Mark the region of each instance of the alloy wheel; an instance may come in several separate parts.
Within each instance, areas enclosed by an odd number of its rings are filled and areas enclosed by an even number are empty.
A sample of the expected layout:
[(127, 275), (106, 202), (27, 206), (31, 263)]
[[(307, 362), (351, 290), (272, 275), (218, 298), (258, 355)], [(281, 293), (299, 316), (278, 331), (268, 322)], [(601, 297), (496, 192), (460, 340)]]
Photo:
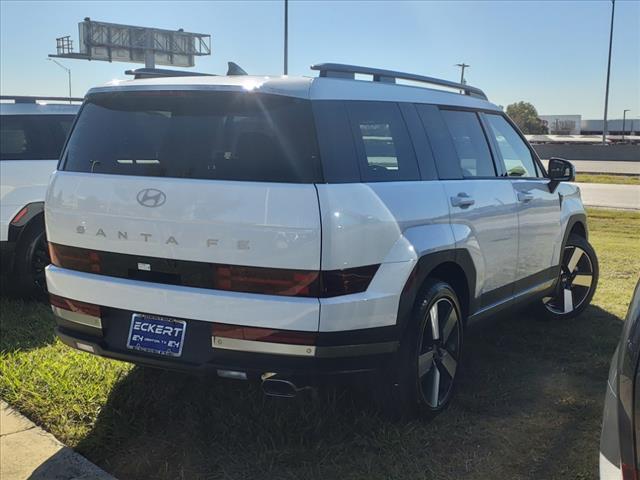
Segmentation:
[(424, 401), (431, 409), (438, 409), (446, 403), (451, 393), (458, 365), (461, 343), (460, 316), (451, 300), (447, 298), (440, 298), (433, 303), (428, 312), (418, 352), (418, 377), (419, 387)]
[(579, 246), (569, 246), (565, 247), (559, 281), (554, 295), (543, 298), (543, 302), (546, 308), (551, 312), (558, 315), (568, 314), (579, 308), (588, 297), (594, 284), (594, 270), (592, 261), (588, 254)]
[(47, 292), (45, 273), (45, 268), (51, 263), (46, 240), (44, 233), (37, 239), (32, 253), (31, 264), (31, 273), (34, 284), (38, 292), (45, 293)]

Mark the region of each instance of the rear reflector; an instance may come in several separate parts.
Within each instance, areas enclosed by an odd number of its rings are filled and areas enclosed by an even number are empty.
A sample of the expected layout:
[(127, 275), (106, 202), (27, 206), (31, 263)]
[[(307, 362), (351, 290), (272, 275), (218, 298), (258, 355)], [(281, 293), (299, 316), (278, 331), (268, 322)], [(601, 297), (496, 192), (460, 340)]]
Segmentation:
[(240, 371), (226, 370), (218, 369), (217, 372), (218, 376), (222, 378), (225, 378), (241, 380), (247, 380), (247, 374), (244, 372)]
[(76, 342), (76, 345), (77, 349), (92, 353), (95, 353), (93, 346), (79, 342)]
[(317, 337), (317, 332), (311, 332), (283, 330), (278, 330), (266, 328), (241, 326), (217, 323), (212, 323), (212, 336), (216, 337), (255, 341), (299, 345), (315, 345)]
[(15, 216), (11, 221), (10, 223), (13, 225), (18, 225), (23, 218), (24, 218), (28, 211), (28, 207), (23, 207)]
[(53, 294), (49, 295), (51, 305), (61, 309), (94, 317), (100, 317), (101, 313), (101, 310), (99, 305), (92, 304), (70, 299), (61, 297)]

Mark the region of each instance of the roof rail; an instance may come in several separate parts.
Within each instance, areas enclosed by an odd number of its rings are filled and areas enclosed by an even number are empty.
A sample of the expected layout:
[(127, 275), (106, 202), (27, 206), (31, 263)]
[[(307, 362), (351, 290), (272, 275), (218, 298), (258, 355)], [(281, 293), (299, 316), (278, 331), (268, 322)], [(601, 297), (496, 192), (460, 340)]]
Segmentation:
[(313, 64), (310, 69), (320, 71), (320, 77), (331, 77), (351, 79), (355, 79), (355, 73), (373, 75), (373, 82), (378, 82), (395, 83), (397, 79), (407, 80), (446, 87), (463, 91), (466, 95), (478, 97), (488, 101), (486, 94), (478, 88), (467, 85), (436, 78), (401, 72), (360, 66), (332, 63)]
[(16, 96), (4, 95), (0, 96), (0, 100), (12, 100), (16, 103), (36, 103), (39, 101), (46, 101), (69, 102), (67, 103), (76, 102), (83, 102), (84, 98), (68, 97), (59, 97), (37, 96)]
[(140, 68), (133, 70), (126, 70), (125, 75), (133, 75), (135, 79), (144, 79), (153, 78), (172, 77), (199, 76), (216, 76), (213, 74), (198, 72), (193, 72), (181, 70), (162, 69), (152, 68)]

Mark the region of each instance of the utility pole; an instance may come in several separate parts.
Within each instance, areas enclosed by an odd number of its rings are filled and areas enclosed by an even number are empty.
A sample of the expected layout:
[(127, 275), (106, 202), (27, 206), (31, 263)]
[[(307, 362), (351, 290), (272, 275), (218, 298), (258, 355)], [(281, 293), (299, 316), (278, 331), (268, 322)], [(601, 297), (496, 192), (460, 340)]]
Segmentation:
[(68, 76), (68, 89), (69, 103), (71, 104), (72, 93), (71, 74), (71, 69), (63, 65), (54, 59), (52, 58), (50, 58), (46, 59), (54, 62), (54, 63), (66, 71)]
[(606, 138), (608, 131), (607, 117), (608, 109), (609, 88), (610, 78), (611, 59), (612, 49), (613, 30), (614, 24), (615, 0), (612, 0), (611, 21), (610, 32), (609, 47), (608, 58), (607, 75), (606, 82), (605, 101), (604, 112), (603, 131), (602, 142), (604, 146), (606, 143)]
[[(464, 76), (465, 68), (467, 68), (471, 66), (467, 64), (464, 63), (464, 62), (454, 65), (461, 68), (461, 75), (460, 84), (464, 85), (465, 83)], [(462, 90), (460, 93), (464, 93)]]
[(288, 75), (288, 0), (284, 0), (284, 75)]
[(624, 141), (625, 132), (626, 114), (626, 113), (630, 111), (629, 109), (624, 109), (623, 111), (623, 115), (622, 134), (622, 141)]

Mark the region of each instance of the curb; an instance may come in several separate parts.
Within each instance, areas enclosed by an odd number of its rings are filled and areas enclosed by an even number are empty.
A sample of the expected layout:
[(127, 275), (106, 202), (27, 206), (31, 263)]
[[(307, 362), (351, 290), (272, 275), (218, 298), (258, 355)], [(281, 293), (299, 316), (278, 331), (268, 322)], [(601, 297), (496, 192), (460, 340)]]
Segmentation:
[(60, 442), (52, 435), (39, 427), (11, 407), (4, 401), (0, 399), (0, 477), (4, 480), (20, 480), (24, 479), (37, 480), (41, 479), (54, 480), (116, 480), (115, 478), (82, 456)]

